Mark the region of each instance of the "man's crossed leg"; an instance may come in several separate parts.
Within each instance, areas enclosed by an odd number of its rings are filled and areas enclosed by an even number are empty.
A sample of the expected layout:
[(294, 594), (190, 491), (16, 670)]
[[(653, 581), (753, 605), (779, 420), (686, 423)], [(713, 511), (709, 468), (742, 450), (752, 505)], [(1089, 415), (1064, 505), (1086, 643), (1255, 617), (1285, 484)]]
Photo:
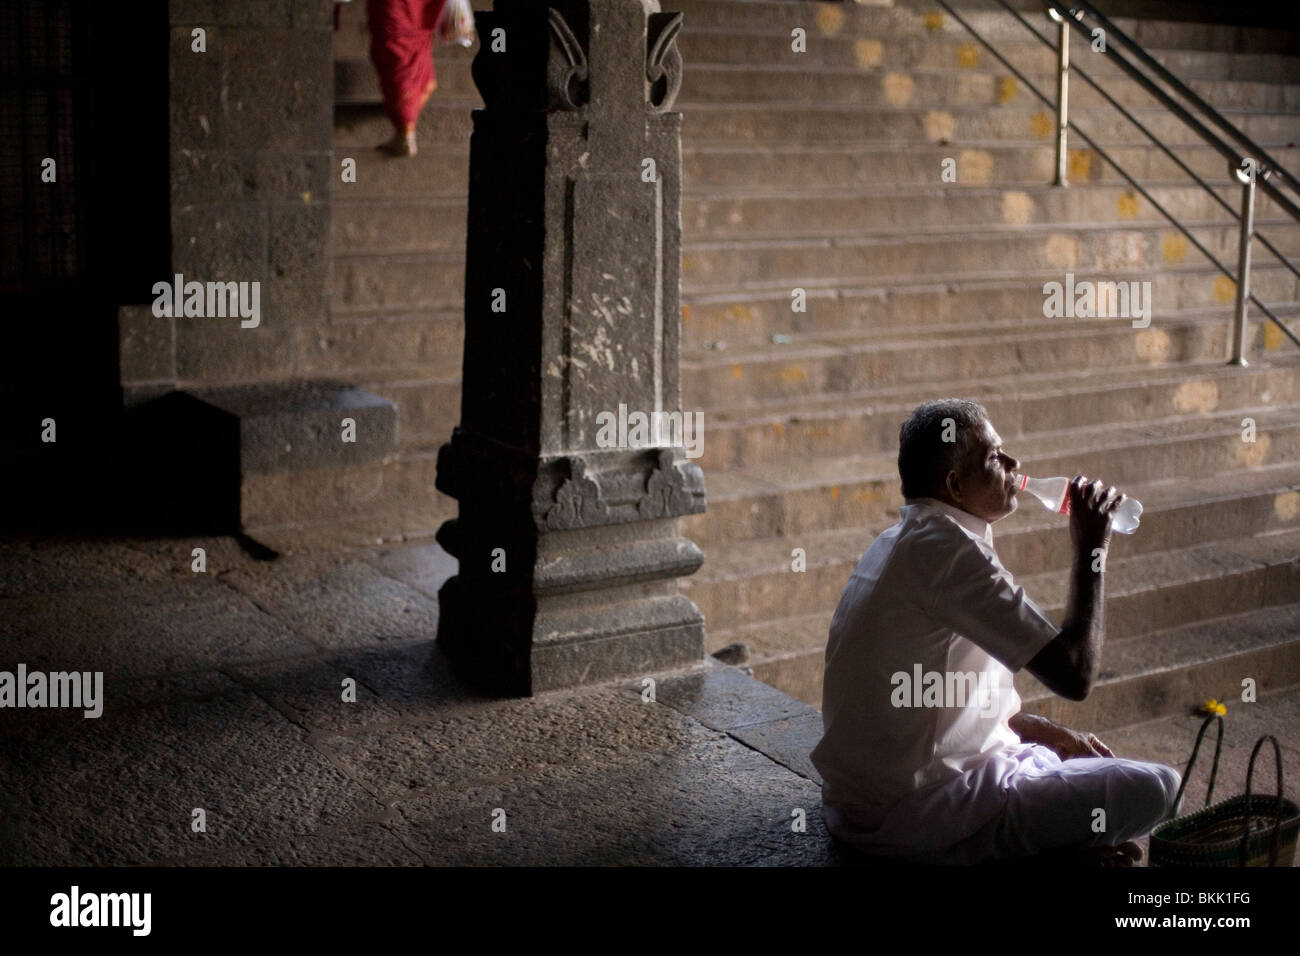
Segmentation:
[(1018, 859), (1091, 848), (1116, 847), (1147, 835), (1159, 823), (1176, 813), (1175, 801), (1181, 780), (1177, 771), (1165, 765), (1114, 757), (1074, 758), (1063, 762), (1047, 748), (1037, 746), (1006, 783), (1006, 801), (1003, 811), (971, 837), (954, 846), (951, 863)]
[[(1089, 848), (1121, 847), (1149, 833), (1159, 822), (1173, 815), (1181, 776), (1169, 766), (1120, 758), (1075, 758), (1064, 761), (1044, 746), (1025, 746), (1009, 756), (1015, 768), (1001, 774), (994, 793), (990, 793), (990, 775), (977, 770), (911, 795), (890, 811), (886, 826), (869, 831), (858, 830), (838, 808), (824, 807), (829, 830), (838, 838), (870, 854), (903, 858), (922, 863), (964, 865), (1005, 860), (1051, 857), (1063, 860), (1076, 851), (1081, 862)], [(960, 808), (975, 809), (987, 800), (998, 801), (1000, 809), (972, 834), (944, 847), (934, 845), (935, 834), (949, 831), (960, 822), (952, 817)], [(1106, 854), (1097, 852), (1098, 863)]]

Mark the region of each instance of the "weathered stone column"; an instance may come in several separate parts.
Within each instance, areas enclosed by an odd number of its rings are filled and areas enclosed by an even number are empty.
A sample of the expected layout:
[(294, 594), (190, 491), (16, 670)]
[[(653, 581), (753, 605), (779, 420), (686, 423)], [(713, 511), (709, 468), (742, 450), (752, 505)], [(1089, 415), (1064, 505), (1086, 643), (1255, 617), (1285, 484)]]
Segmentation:
[(678, 516), (705, 510), (704, 481), (681, 442), (609, 448), (612, 429), (599, 427), (620, 412), (680, 412), (680, 114), (669, 112), (680, 83), (681, 60), (674, 43), (682, 15), (658, 12), (657, 0), (497, 0), (493, 11), (476, 14), (481, 47), (472, 68), (486, 108), (475, 112), (471, 143), (462, 422), (439, 454), (437, 487), (459, 500), (459, 517), (443, 525), (437, 539), (460, 560), (460, 572), (441, 589), (438, 642), (460, 673), (479, 686), (509, 693), (527, 693), (672, 667), (703, 658), (703, 617), (674, 580), (699, 568), (702, 552), (678, 533)]

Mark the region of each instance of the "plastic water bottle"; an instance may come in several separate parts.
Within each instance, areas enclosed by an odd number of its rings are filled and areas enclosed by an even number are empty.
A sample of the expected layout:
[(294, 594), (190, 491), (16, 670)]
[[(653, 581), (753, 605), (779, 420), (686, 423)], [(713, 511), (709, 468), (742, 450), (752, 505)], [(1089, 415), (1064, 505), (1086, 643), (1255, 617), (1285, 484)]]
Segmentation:
[[(1018, 489), (1027, 491), (1036, 497), (1047, 510), (1063, 514), (1070, 513), (1070, 499), (1068, 493), (1070, 479), (1059, 477), (1042, 479), (1022, 475)], [(1118, 533), (1131, 534), (1137, 529), (1143, 508), (1140, 502), (1133, 498), (1126, 498), (1112, 513), (1112, 530)]]

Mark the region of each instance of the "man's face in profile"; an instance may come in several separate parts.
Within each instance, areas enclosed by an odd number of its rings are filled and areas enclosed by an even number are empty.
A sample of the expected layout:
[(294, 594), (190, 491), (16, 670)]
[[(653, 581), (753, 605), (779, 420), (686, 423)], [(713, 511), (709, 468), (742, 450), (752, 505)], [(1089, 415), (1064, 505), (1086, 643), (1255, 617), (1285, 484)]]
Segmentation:
[(1002, 440), (989, 421), (985, 421), (975, 435), (975, 444), (967, 461), (967, 473), (960, 478), (950, 477), (950, 493), (958, 507), (991, 523), (1011, 514), (1017, 507), (1017, 485), (1019, 476), (1014, 474), (1020, 462), (1003, 451)]

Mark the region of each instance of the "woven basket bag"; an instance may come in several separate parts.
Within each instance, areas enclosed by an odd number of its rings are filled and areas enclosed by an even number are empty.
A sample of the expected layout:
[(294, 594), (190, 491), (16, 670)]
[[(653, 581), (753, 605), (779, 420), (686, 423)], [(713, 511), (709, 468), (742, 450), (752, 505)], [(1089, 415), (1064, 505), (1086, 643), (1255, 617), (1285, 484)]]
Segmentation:
[[(1291, 866), (1300, 829), (1300, 806), (1283, 796), (1283, 778), (1280, 748), (1272, 735), (1261, 736), (1253, 749), (1247, 770), (1245, 794), (1211, 804), (1225, 729), (1222, 717), (1212, 714), (1202, 723), (1174, 806), (1179, 806), (1203, 738), (1211, 722), (1217, 722), (1218, 736), (1205, 805), (1202, 809), (1161, 823), (1151, 832), (1149, 854), (1150, 866), (1209, 867), (1248, 866)], [(1252, 794), (1252, 781), (1256, 758), (1265, 742), (1271, 743), (1274, 751), (1277, 783), (1277, 797)]]

